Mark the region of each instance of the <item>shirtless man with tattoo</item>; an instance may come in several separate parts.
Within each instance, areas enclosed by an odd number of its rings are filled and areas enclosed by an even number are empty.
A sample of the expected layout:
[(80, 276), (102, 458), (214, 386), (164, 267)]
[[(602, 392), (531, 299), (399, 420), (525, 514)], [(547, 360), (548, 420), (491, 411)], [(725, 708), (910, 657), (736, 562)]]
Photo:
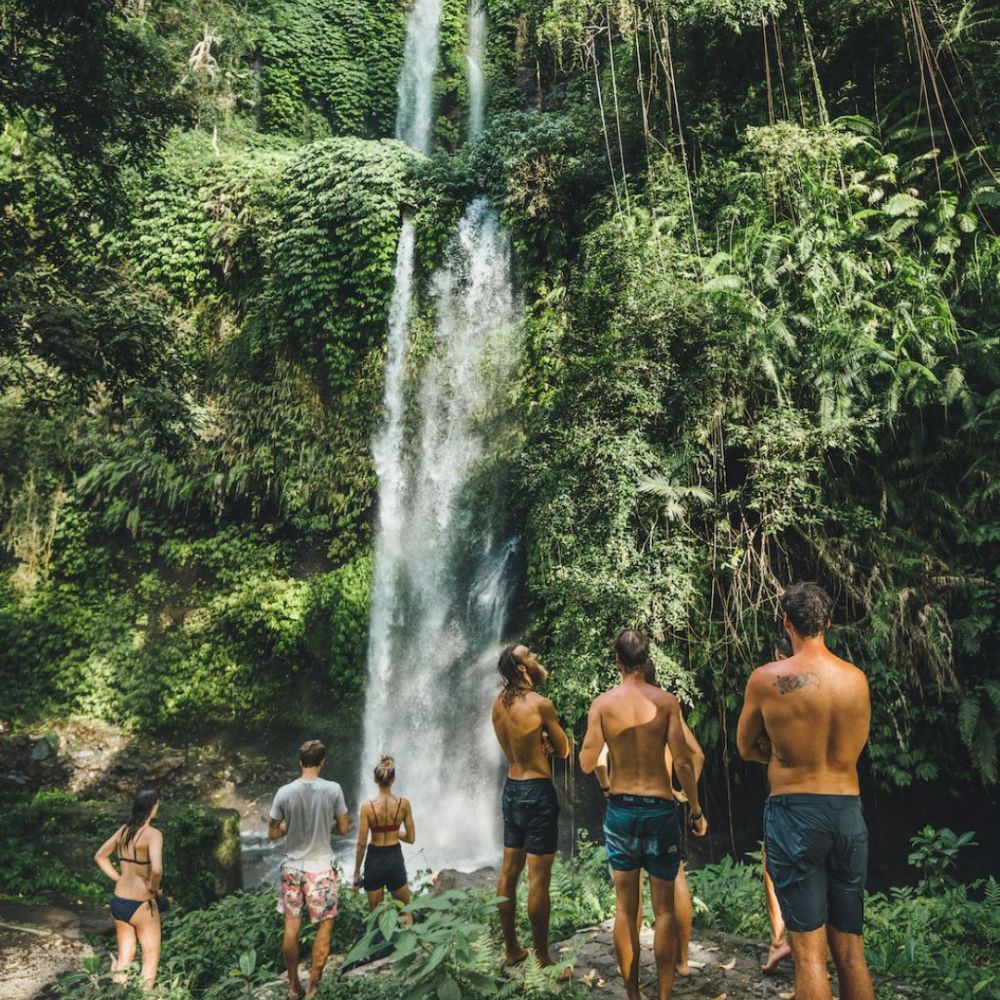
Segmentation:
[(795, 993), (797, 1000), (832, 1000), (832, 991), (826, 968), (827, 944), (837, 967), (840, 1000), (874, 1000), (873, 987), (865, 961), (863, 941), (863, 899), (867, 870), (868, 834), (861, 810), (857, 762), (868, 738), (871, 711), (868, 681), (860, 670), (829, 652), (823, 637), (831, 622), (832, 600), (817, 584), (803, 583), (788, 587), (781, 600), (785, 628), (792, 645), (792, 656), (757, 668), (748, 681), (736, 741), (743, 760), (767, 763), (771, 791), (764, 817), (767, 869), (773, 881), (795, 958)]

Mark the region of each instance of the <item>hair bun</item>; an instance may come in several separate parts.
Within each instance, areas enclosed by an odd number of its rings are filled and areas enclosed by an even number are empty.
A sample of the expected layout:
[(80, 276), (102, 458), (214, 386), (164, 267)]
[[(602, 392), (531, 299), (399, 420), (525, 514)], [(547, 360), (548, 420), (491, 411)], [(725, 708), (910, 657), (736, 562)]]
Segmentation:
[(386, 787), (392, 784), (395, 778), (395, 765), (394, 758), (390, 755), (384, 753), (374, 771), (374, 776), (377, 783), (382, 787)]

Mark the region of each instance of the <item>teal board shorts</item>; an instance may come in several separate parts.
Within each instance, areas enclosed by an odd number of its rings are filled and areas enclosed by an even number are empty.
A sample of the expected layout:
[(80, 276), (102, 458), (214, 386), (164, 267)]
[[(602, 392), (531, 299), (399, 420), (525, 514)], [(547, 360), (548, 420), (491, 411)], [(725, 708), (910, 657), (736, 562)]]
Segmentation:
[(653, 877), (667, 881), (676, 879), (681, 860), (681, 833), (677, 807), (674, 801), (657, 797), (630, 795), (612, 795), (608, 797), (604, 823), (605, 846), (611, 868), (618, 871), (630, 871), (643, 868)]
[(869, 837), (859, 796), (798, 793), (771, 796), (765, 804), (764, 825), (767, 870), (773, 882), (783, 918), (788, 929), (794, 932), (809, 932), (828, 924), (845, 933), (861, 934), (863, 926), (864, 892), (867, 872)]

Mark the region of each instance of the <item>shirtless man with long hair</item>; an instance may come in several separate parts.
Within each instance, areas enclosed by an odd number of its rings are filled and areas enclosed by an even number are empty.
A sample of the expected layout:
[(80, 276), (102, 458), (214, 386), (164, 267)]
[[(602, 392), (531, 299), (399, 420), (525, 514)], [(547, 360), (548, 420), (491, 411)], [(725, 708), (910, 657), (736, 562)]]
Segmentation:
[(535, 690), (549, 676), (533, 651), (520, 643), (509, 645), (499, 657), (498, 670), (504, 684), (491, 713), (495, 734), (509, 764), (503, 792), (504, 858), (496, 892), (506, 900), (498, 906), (508, 966), (524, 960), (528, 953), (520, 946), (516, 931), (516, 886), (526, 862), (529, 877), (528, 912), (536, 958), (543, 967), (555, 964), (549, 953), (550, 880), (558, 839), (558, 803), (551, 777), (550, 754), (566, 759), (571, 752), (568, 738), (559, 723), (553, 703)]
[(831, 624), (832, 600), (816, 583), (803, 583), (790, 586), (781, 597), (784, 625), (792, 646), (792, 656), (758, 667), (749, 678), (737, 734), (738, 751), (745, 760), (767, 763), (770, 788), (764, 819), (766, 862), (788, 931), (795, 962), (795, 993), (797, 1000), (832, 1000), (832, 991), (826, 968), (827, 946), (835, 959), (841, 1000), (875, 1000), (865, 958), (862, 934), (864, 893), (867, 870), (868, 834), (861, 808), (857, 762), (868, 738), (871, 713), (869, 685), (861, 670), (827, 650), (823, 636)]

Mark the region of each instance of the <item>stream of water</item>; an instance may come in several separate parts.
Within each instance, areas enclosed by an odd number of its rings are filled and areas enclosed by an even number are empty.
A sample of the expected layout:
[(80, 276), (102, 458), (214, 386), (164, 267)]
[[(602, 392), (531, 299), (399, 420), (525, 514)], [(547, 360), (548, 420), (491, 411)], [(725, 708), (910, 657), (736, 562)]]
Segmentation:
[[(360, 789), (372, 788), (371, 770), (384, 751), (396, 756), (399, 791), (412, 799), (419, 831), (418, 846), (409, 852), (419, 867), (466, 866), (495, 860), (499, 852), (498, 798), (502, 769), (490, 722), (490, 705), (496, 686), (494, 669), (515, 588), (517, 539), (505, 536), (501, 485), (491, 459), (491, 435), (502, 412), (503, 389), (518, 355), (517, 323), (522, 310), (513, 289), (510, 238), (485, 198), (476, 198), (466, 208), (441, 265), (428, 282), (428, 303), (434, 314), (433, 347), (418, 367), (409, 358), (410, 315), (414, 307), (413, 230), (407, 219), (401, 229), (389, 330), (382, 430), (373, 442), (379, 497)], [(410, 15), (399, 93), (398, 136), (421, 152), (429, 151), (440, 0), (418, 0)], [(482, 128), (485, 104), (483, 61), (486, 20), (479, 0), (471, 0), (468, 61), (470, 76), (469, 134), (474, 138)]]

